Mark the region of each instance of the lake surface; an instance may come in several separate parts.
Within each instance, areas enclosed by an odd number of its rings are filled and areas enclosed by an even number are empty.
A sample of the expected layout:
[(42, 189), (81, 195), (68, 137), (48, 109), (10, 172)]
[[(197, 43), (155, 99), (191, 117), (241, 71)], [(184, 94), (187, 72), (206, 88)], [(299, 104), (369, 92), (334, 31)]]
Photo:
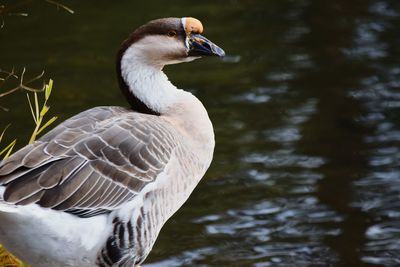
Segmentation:
[[(215, 127), (216, 149), (212, 166), (189, 200), (164, 227), (152, 252), (146, 261), (145, 267), (297, 266), (400, 266), (400, 0), (337, 0), (333, 1), (289, 0), (236, 0), (202, 1), (198, 4), (185, 1), (62, 1), (76, 11), (74, 16), (40, 0), (16, 11), (29, 11), (29, 17), (5, 17), (5, 25), (0, 31), (0, 67), (4, 69), (27, 67), (27, 76), (31, 77), (45, 69), (45, 77), (55, 79), (50, 112), (59, 116), (59, 122), (83, 110), (100, 105), (126, 105), (117, 87), (114, 71), (114, 57), (119, 45), (131, 30), (153, 18), (173, 16), (194, 16), (203, 21), (206, 36), (224, 49), (228, 55), (224, 60), (206, 58), (192, 63), (166, 67), (166, 72), (175, 85), (189, 90), (198, 96), (207, 108)], [(0, 113), (0, 128), (12, 121), (7, 137), (18, 137), (19, 146), (26, 143), (33, 125), (24, 93), (0, 99), (0, 105), (8, 107), (10, 111)]]

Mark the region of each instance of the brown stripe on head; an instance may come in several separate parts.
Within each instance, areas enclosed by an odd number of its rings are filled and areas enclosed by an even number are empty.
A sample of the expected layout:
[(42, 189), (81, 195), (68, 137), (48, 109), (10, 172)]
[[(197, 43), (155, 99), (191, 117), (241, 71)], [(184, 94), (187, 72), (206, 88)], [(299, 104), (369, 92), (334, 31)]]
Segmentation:
[(167, 35), (170, 30), (174, 31), (179, 34), (183, 32), (182, 26), (179, 18), (174, 18), (165, 18), (152, 20), (145, 24), (141, 26), (131, 33), (128, 37), (122, 44), (119, 53), (123, 53), (130, 46), (134, 43), (138, 41), (146, 36), (151, 35)]
[(183, 26), (181, 22), (181, 18), (165, 18), (153, 20), (141, 26), (131, 33), (126, 40), (122, 43), (120, 48), (117, 53), (116, 61), (116, 65), (118, 81), (120, 87), (123, 93), (126, 97), (129, 103), (133, 109), (139, 112), (144, 113), (156, 115), (160, 115), (159, 113), (151, 109), (139, 99), (134, 95), (130, 92), (129, 88), (125, 81), (121, 75), (121, 61), (123, 56), (125, 52), (130, 46), (139, 41), (143, 38), (150, 35), (163, 35), (167, 36), (169, 32), (174, 32), (177, 34), (177, 38), (182, 38), (182, 43), (186, 35)]

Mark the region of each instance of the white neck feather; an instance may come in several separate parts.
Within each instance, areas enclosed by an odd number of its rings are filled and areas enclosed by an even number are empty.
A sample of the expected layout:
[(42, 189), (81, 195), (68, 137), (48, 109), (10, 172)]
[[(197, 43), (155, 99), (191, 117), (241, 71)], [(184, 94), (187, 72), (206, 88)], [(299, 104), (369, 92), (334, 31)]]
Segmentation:
[(126, 50), (121, 60), (121, 73), (122, 77), (127, 84), (130, 91), (148, 107), (153, 110), (161, 114), (164, 113), (178, 101), (178, 97), (185, 91), (176, 88), (168, 79), (168, 78), (162, 70), (162, 65), (155, 64), (155, 62), (150, 60), (144, 55), (140, 45), (137, 46), (134, 44)]

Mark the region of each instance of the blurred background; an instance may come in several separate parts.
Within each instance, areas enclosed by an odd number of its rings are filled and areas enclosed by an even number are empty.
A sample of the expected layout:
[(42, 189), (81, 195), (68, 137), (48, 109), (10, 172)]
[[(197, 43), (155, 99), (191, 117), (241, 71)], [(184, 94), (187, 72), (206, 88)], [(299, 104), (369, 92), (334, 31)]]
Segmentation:
[[(189, 200), (164, 227), (152, 252), (146, 261), (145, 267), (297, 266), (400, 266), (400, 0), (204, 0), (200, 2), (180, 1), (83, 1), (61, 1), (76, 12), (71, 14), (43, 1), (34, 1), (17, 8), (14, 12), (28, 12), (28, 17), (4, 16), (4, 25), (0, 32), (0, 69), (27, 68), (26, 76), (33, 77), (45, 69), (45, 77), (54, 79), (54, 87), (50, 102), (50, 112), (60, 117), (54, 125), (83, 110), (100, 105), (127, 105), (116, 85), (115, 72), (115, 54), (121, 42), (133, 29), (154, 18), (192, 16), (203, 21), (206, 36), (224, 49), (228, 55), (225, 59), (206, 58), (192, 63), (166, 67), (166, 72), (175, 85), (189, 90), (198, 96), (208, 110), (216, 131), (216, 149), (212, 166)], [(18, 138), (18, 148), (26, 143), (34, 127), (24, 91), (0, 99), (0, 105), (11, 110), (0, 114), (0, 128), (12, 123), (6, 134), (8, 139)], [(19, 1), (0, 1), (7, 6)]]

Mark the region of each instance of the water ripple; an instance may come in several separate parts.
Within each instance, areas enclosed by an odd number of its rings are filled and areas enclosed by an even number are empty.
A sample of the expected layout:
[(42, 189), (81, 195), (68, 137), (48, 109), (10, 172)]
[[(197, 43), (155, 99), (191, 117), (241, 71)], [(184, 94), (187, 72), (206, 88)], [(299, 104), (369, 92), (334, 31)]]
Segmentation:
[[(251, 254), (244, 257), (246, 258), (257, 259), (257, 266), (262, 266), (269, 263), (277, 263), (288, 264), (296, 261), (311, 264), (321, 257), (321, 262), (323, 257), (329, 255), (333, 262), (336, 258), (334, 253), (320, 242), (324, 236), (337, 235), (341, 233), (340, 229), (336, 228), (327, 228), (323, 225), (332, 221), (341, 221), (342, 218), (319, 203), (316, 198), (308, 196), (302, 196), (292, 198), (288, 203), (287, 199), (279, 198), (262, 201), (250, 207), (239, 209), (232, 209), (223, 214), (217, 215), (200, 217), (192, 222), (204, 225), (207, 234), (211, 236), (215, 236), (219, 239), (223, 239), (227, 237), (240, 240), (244, 243), (249, 243), (254, 244)], [(275, 240), (271, 244), (269, 240)]]
[(266, 155), (258, 153), (253, 153), (245, 156), (241, 161), (248, 163), (260, 163), (269, 168), (293, 167), (308, 168), (312, 169), (313, 168), (318, 168), (327, 162), (324, 159), (320, 157), (295, 154), (293, 150), (287, 150), (281, 149), (283, 150), (278, 150), (270, 153)]

